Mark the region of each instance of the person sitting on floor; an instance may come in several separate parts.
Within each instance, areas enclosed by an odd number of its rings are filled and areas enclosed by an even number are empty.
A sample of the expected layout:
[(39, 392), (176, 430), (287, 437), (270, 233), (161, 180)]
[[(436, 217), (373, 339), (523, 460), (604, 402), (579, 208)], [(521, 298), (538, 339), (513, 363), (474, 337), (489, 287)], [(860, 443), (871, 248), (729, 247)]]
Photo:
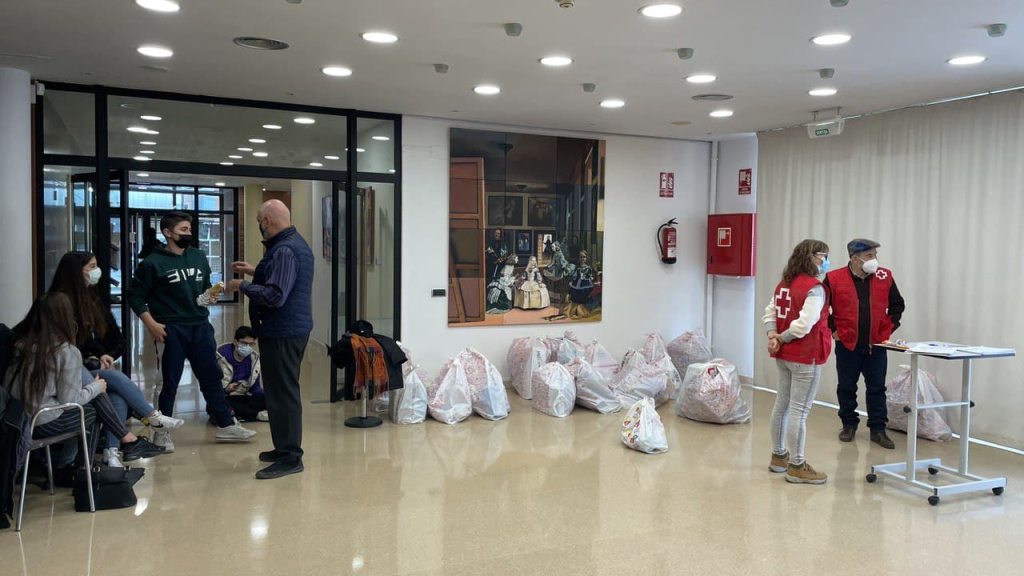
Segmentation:
[(269, 421), (264, 393), (260, 383), (260, 361), (258, 353), (253, 348), (257, 341), (250, 326), (240, 326), (235, 333), (233, 341), (220, 345), (217, 350), (219, 363), (223, 376), (222, 382), (227, 399), (238, 421)]

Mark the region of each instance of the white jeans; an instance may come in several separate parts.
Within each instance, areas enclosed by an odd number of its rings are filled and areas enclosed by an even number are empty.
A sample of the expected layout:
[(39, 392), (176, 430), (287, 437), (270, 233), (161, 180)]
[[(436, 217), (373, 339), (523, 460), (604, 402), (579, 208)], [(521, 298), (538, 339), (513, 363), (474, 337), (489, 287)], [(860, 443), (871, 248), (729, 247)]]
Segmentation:
[(798, 465), (803, 463), (806, 431), (806, 421), (813, 403), (820, 381), (821, 365), (799, 363), (776, 359), (779, 372), (779, 381), (777, 397), (772, 411), (771, 422), (771, 435), (774, 454), (790, 451), (789, 462)]

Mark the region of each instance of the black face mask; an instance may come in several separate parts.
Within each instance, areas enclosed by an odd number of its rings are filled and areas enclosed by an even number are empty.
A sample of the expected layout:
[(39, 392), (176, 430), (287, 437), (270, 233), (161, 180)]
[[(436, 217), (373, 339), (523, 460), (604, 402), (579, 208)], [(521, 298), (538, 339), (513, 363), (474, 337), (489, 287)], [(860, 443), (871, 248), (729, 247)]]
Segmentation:
[(187, 248), (191, 246), (193, 237), (191, 234), (178, 234), (178, 239), (174, 241), (180, 248)]

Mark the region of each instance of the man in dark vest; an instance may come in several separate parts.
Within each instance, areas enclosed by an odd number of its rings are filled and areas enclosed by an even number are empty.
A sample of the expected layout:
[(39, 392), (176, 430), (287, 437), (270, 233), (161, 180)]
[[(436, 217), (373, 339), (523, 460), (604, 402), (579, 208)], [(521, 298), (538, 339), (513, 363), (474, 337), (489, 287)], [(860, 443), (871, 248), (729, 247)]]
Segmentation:
[(299, 386), (300, 366), (313, 325), (311, 303), (314, 259), (310, 248), (291, 223), (290, 210), (278, 199), (263, 203), (257, 214), (257, 222), (267, 250), (256, 267), (244, 262), (233, 262), (233, 271), (252, 277), (251, 281), (236, 279), (230, 281), (226, 287), (227, 292), (239, 291), (249, 298), (249, 316), (260, 348), (263, 382), (274, 450), (259, 453), (259, 460), (271, 464), (255, 474), (257, 479), (273, 479), (303, 471), (301, 442), (302, 430), (302, 409)]
[(834, 339), (838, 341), (836, 347), (836, 364), (838, 376), (837, 392), (842, 429), (838, 438), (845, 443), (853, 441), (860, 419), (856, 412), (858, 381), (863, 373), (871, 441), (887, 449), (894, 449), (894, 443), (886, 434), (887, 417), (885, 380), (887, 368), (886, 350), (874, 346), (884, 341), (899, 327), (905, 304), (890, 270), (879, 267), (876, 257), (879, 243), (865, 239), (853, 239), (847, 246), (850, 259), (848, 266), (829, 272), (824, 283), (831, 295), (831, 314), (828, 321)]

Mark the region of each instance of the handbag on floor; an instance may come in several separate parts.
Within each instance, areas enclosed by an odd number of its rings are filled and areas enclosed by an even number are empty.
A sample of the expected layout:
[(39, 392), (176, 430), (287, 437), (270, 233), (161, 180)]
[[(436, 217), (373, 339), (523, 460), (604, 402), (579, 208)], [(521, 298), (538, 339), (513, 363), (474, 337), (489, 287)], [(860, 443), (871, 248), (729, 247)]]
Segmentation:
[[(138, 503), (133, 487), (144, 475), (145, 469), (140, 467), (134, 468), (119, 468), (95, 467), (91, 472), (95, 506), (96, 510), (118, 509), (134, 506)], [(75, 510), (79, 512), (89, 512), (89, 499), (85, 472), (80, 471), (76, 474), (72, 494), (74, 498)]]

